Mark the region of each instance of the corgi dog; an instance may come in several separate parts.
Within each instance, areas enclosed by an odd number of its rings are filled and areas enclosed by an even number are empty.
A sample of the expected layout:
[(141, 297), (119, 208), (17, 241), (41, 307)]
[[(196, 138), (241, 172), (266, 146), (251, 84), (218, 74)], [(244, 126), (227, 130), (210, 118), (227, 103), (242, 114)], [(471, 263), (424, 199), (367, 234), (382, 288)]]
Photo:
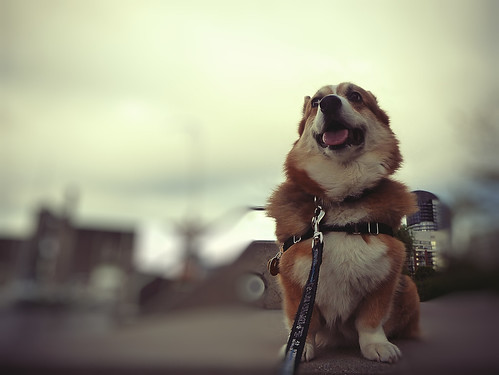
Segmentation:
[[(388, 115), (379, 107), (376, 96), (351, 82), (322, 87), (313, 97), (305, 96), (303, 115), (298, 127), (299, 137), (288, 154), (284, 166), (286, 180), (272, 193), (267, 206), (267, 215), (275, 219), (277, 241), (281, 248), (278, 260), (279, 281), (283, 292), (283, 309), (288, 328), (292, 326), (310, 270), (312, 258), (311, 241), (301, 240), (310, 229), (317, 201), (325, 211), (324, 224), (326, 228), (323, 232), (323, 253), (315, 302), (302, 359), (307, 362), (313, 359), (318, 346), (333, 345), (358, 344), (363, 356), (370, 360), (392, 363), (400, 359), (401, 351), (387, 338), (402, 337), (417, 337), (419, 330), (419, 298), (415, 284), (409, 277), (401, 273), (406, 258), (405, 245), (390, 234), (399, 228), (402, 218), (417, 211), (416, 199), (405, 185), (389, 177), (399, 168), (402, 161), (397, 139), (390, 128)], [(353, 228), (366, 228), (361, 231)]]

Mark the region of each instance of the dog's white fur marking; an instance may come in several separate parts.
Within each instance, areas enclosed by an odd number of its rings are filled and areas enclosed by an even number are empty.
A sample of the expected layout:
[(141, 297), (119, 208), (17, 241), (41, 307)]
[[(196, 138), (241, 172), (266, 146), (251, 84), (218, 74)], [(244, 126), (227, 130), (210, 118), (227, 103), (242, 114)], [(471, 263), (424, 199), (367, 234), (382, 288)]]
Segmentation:
[[(368, 245), (361, 236), (351, 235), (344, 233), (329, 233), (325, 236), (322, 262), (316, 298), (316, 303), (326, 319), (329, 327), (334, 327), (338, 321), (343, 322), (352, 314), (362, 297), (375, 288), (388, 274), (390, 270), (390, 260), (385, 256), (387, 249), (386, 244), (373, 237)], [(295, 279), (304, 287), (311, 267), (311, 258), (298, 259), (293, 270)], [(322, 284), (323, 279), (328, 284)]]
[[(308, 174), (312, 179), (319, 182), (329, 198), (334, 199), (341, 200), (350, 195), (354, 196), (361, 194), (363, 190), (375, 186), (380, 179), (388, 174), (386, 169), (383, 165), (379, 163), (379, 157), (373, 155), (367, 154), (346, 166), (330, 162), (330, 168), (324, 169), (323, 164), (320, 160), (314, 161), (308, 160), (301, 166)], [(316, 154), (315, 158), (323, 158), (324, 156)], [(329, 177), (335, 175), (335, 180)]]
[[(325, 236), (322, 263), (315, 303), (326, 320), (326, 327), (317, 333), (318, 339), (318, 344), (322, 346), (334, 343), (339, 332), (345, 341), (352, 342), (357, 338), (357, 332), (344, 324), (352, 314), (364, 295), (375, 289), (380, 282), (385, 279), (390, 271), (390, 260), (385, 256), (387, 248), (383, 242), (376, 238), (371, 238), (369, 245), (360, 236), (343, 233), (327, 233)], [(397, 347), (388, 342), (383, 330), (380, 325), (381, 331), (370, 332), (369, 330), (359, 331), (359, 341), (362, 337), (361, 347), (362, 353), (369, 359), (387, 362), (395, 362), (398, 358), (394, 353), (400, 353)], [(311, 258), (303, 257), (295, 262), (293, 271), (295, 280), (304, 286), (307, 280), (311, 265)], [(315, 336), (309, 334), (302, 359), (306, 361), (312, 360), (315, 355), (316, 340)], [(290, 330), (293, 322), (287, 321)], [(379, 351), (379, 358), (373, 355)], [(325, 285), (322, 281), (328, 281)], [(389, 350), (393, 345), (394, 349)]]
[(362, 353), (366, 358), (380, 362), (387, 362), (392, 363), (397, 361), (401, 356), (401, 352), (397, 346), (389, 342), (381, 325), (375, 328), (369, 328), (358, 325), (357, 328), (359, 336), (359, 343)]
[(329, 86), (332, 91), (333, 94), (337, 94), (337, 90), (336, 90), (338, 86), (339, 85), (331, 85)]

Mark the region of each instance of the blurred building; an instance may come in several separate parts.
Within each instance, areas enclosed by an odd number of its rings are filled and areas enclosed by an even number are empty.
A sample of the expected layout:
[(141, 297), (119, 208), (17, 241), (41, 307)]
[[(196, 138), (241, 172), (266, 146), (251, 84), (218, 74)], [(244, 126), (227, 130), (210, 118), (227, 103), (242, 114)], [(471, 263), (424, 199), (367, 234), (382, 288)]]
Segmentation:
[(281, 309), (281, 292), (278, 284), (277, 277), (271, 275), (267, 267), (267, 262), (279, 251), (275, 241), (253, 241), (233, 263), (214, 269), (205, 279), (189, 283), (182, 279), (177, 281), (155, 280), (141, 290), (140, 300), (141, 310), (147, 313), (159, 313), (168, 311), (173, 309), (194, 308), (205, 306), (221, 306), (248, 305), (268, 309)]
[(89, 303), (113, 305), (131, 298), (129, 282), (133, 269), (134, 232), (126, 229), (94, 228), (76, 226), (66, 214), (58, 215), (48, 209), (41, 209), (36, 219), (36, 229), (30, 237), (22, 240), (6, 238), (0, 239), (0, 268), (3, 272), (0, 284), (13, 302), (79, 304)]
[(22, 250), (25, 246), (26, 240), (21, 239), (12, 237), (2, 237), (0, 240), (0, 287), (4, 286), (16, 278), (16, 266), (19, 255)]
[(414, 214), (407, 217), (407, 225), (412, 237), (413, 241), (414, 254), (413, 258), (409, 263), (409, 271), (413, 273), (418, 267), (425, 266), (437, 269), (444, 266), (443, 254), (449, 245), (449, 211), (446, 205), (442, 203), (438, 197), (432, 193), (427, 191), (418, 190), (413, 192), (416, 195), (419, 211)]
[[(253, 241), (234, 262), (215, 269), (207, 269), (200, 263), (196, 262), (196, 267), (192, 267), (192, 259), (186, 256), (184, 268), (190, 272), (183, 272), (178, 279), (168, 279), (138, 272), (134, 266), (134, 252), (136, 237), (134, 230), (97, 227), (83, 227), (74, 223), (67, 214), (57, 214), (47, 209), (41, 209), (36, 216), (36, 225), (32, 235), (25, 239), (0, 238), (0, 297), (9, 304), (80, 307), (100, 308), (104, 311), (116, 312), (126, 318), (129, 313), (141, 312), (148, 313), (162, 313), (175, 309), (205, 306), (215, 306), (247, 304), (261, 308), (274, 309), (280, 308), (281, 296), (276, 277), (271, 276), (267, 268), (267, 263), (278, 251), (275, 241)], [(191, 247), (187, 247), (186, 254), (195, 254), (195, 235), (190, 235), (194, 228), (188, 232)]]

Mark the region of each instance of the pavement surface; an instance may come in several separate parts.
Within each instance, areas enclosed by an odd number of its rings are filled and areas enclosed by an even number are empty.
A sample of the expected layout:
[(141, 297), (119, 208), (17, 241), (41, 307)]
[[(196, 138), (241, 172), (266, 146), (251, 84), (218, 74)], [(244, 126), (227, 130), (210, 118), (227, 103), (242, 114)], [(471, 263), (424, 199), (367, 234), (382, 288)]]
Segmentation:
[[(287, 332), (284, 328), (281, 311), (242, 307), (209, 308), (174, 311), (166, 315), (138, 319), (127, 325), (115, 325), (98, 315), (80, 314), (58, 314), (36, 311), (0, 311), (0, 374), (191, 374), (278, 374), (279, 362), (277, 354), (286, 340)], [(328, 350), (320, 352), (315, 360), (300, 366), (298, 374), (499, 374), (499, 295), (485, 293), (451, 295), (422, 304), (422, 319), (423, 339), (416, 341), (394, 341), (403, 352), (403, 358), (393, 365), (368, 361), (362, 357), (358, 348)]]

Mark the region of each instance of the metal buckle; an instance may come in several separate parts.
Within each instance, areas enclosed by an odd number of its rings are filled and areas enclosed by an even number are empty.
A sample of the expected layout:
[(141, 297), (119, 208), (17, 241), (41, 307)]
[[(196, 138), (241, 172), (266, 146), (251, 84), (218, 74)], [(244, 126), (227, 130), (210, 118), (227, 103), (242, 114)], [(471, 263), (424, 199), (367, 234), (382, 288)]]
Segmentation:
[(354, 225), (354, 229), (352, 233), (352, 234), (356, 235), (360, 235), (361, 233), (358, 228), (358, 224), (356, 222)]
[(302, 240), (301, 236), (297, 236), (293, 235), (293, 244), (295, 244), (301, 241)]
[(379, 226), (378, 222), (373, 223), (376, 225), (376, 233), (373, 233), (371, 230), (371, 222), (366, 223), (368, 224), (368, 233), (374, 235), (378, 235), (379, 233)]

